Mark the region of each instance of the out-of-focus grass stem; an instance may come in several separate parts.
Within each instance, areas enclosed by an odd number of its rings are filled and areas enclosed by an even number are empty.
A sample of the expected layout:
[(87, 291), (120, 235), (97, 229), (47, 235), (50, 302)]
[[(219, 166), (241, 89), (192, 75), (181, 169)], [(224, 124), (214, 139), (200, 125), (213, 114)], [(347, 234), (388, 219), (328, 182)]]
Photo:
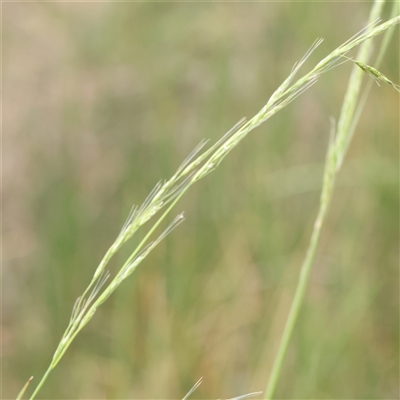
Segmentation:
[[(332, 126), (331, 136), (326, 161), (319, 210), (314, 225), (309, 245), (300, 272), (299, 278), (290, 310), (284, 328), (265, 393), (265, 399), (271, 399), (275, 391), (285, 357), (300, 310), (312, 268), (322, 229), (332, 196), (335, 181), (348, 147), (357, 120), (361, 111), (361, 107), (356, 110), (362, 79), (364, 73), (358, 66), (354, 66), (352, 71), (343, 103), (337, 127)], [(370, 53), (372, 41), (365, 41), (360, 48), (356, 58), (362, 62), (366, 62)], [(380, 16), (385, 1), (375, 1), (369, 17), (370, 24)], [(392, 16), (397, 10), (397, 3), (393, 3)], [(388, 38), (383, 43), (387, 46)], [(386, 34), (392, 35), (389, 29)]]

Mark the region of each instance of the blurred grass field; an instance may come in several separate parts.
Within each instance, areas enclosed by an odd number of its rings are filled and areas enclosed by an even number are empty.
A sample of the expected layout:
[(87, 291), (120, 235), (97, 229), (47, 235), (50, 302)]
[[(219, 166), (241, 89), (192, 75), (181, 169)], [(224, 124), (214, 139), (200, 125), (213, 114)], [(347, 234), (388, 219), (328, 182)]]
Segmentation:
[[(326, 39), (303, 68), (307, 70), (366, 24), (371, 3), (360, 3), (55, 3), (3, 3), (3, 232), (2, 303), (3, 399), (13, 399), (31, 374), (37, 383), (47, 366), (70, 317), (72, 306), (89, 282), (98, 263), (118, 233), (133, 203), (140, 205), (157, 181), (169, 177), (202, 138), (217, 140), (238, 121), (257, 112), (318, 36)], [(39, 399), (181, 399), (201, 375), (205, 379), (193, 397), (205, 399), (226, 398), (265, 388), (316, 214), (329, 132), (329, 116), (338, 117), (351, 66), (348, 62), (324, 75), (316, 85), (254, 132), (214, 172), (183, 197), (174, 215), (184, 210), (187, 219), (140, 266), (136, 273), (99, 309), (91, 322), (74, 342), (41, 391)], [(304, 304), (284, 366), (275, 399), (398, 399), (399, 395), (399, 96), (389, 88), (374, 85), (339, 179)], [(398, 27), (380, 70), (399, 84), (399, 32)], [(112, 265), (115, 269), (123, 262), (141, 235), (129, 242)]]

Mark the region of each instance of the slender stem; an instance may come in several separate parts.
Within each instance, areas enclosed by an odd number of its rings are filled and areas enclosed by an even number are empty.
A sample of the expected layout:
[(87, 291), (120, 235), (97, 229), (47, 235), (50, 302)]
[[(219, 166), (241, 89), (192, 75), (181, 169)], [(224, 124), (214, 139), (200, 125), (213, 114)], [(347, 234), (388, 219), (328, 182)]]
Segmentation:
[(34, 391), (30, 398), (31, 400), (34, 399), (37, 394), (45, 382), (48, 376), (53, 368), (52, 365), (50, 365), (37, 386)]
[[(347, 148), (346, 143), (352, 126), (351, 122), (354, 117), (354, 112), (361, 83), (361, 75), (356, 66), (352, 73), (343, 104), (338, 125), (338, 133), (336, 139), (330, 145), (325, 166), (325, 173), (319, 209), (308, 248), (300, 272), (300, 274), (295, 293), (287, 319), (265, 392), (265, 400), (272, 399), (282, 368), (283, 363), (292, 335), (302, 304), (318, 246), (322, 227), (324, 223), (334, 186), (336, 176)], [(384, 2), (375, 0), (369, 19), (370, 23), (378, 18), (381, 12)], [(372, 42), (368, 41), (363, 43), (358, 54), (357, 59), (366, 59)]]
[(318, 246), (321, 230), (328, 207), (321, 209), (315, 222), (310, 242), (305, 259), (302, 266), (296, 290), (288, 317), (278, 350), (265, 394), (265, 399), (271, 399), (275, 390), (277, 382), (281, 372), (282, 366), (300, 309), (309, 278), (316, 251)]

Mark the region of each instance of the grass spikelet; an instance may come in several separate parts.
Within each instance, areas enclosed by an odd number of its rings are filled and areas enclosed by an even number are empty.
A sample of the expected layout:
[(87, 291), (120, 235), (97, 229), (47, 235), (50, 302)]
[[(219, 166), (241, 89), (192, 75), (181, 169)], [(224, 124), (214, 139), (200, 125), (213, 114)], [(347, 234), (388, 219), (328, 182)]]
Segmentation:
[(360, 61), (358, 61), (348, 57), (345, 58), (347, 58), (355, 63), (359, 68), (373, 79), (374, 79), (378, 86), (380, 86), (380, 82), (384, 83), (390, 86), (395, 90), (400, 93), (400, 85), (399, 85), (395, 83), (385, 76), (385, 75), (375, 68), (371, 66)]

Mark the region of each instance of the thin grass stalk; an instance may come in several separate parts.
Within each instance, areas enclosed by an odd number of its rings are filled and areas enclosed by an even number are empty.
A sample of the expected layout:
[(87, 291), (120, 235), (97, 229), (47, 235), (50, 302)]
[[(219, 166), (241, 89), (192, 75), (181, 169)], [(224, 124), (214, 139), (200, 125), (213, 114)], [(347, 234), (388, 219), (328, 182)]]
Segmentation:
[[(352, 134), (361, 111), (361, 108), (356, 109), (358, 99), (363, 76), (363, 72), (356, 66), (354, 66), (351, 75), (343, 103), (338, 124), (336, 130), (333, 122), (331, 129), (331, 135), (325, 164), (322, 190), (320, 200), (320, 205), (314, 225), (310, 241), (305, 258), (301, 267), (299, 278), (290, 310), (285, 325), (284, 329), (265, 392), (265, 399), (268, 400), (273, 397), (279, 377), (281, 373), (284, 360), (303, 301), (318, 246), (322, 228), (326, 217), (333, 191), (336, 177), (339, 171), (346, 153)], [(375, 1), (371, 10), (369, 18), (370, 24), (378, 18), (384, 5), (384, 1)], [(371, 40), (363, 43), (359, 50), (357, 57), (358, 60), (367, 61), (371, 47)], [(394, 4), (393, 11), (397, 8)], [(335, 129), (337, 133), (335, 138)], [(387, 31), (388, 35), (392, 34)]]

